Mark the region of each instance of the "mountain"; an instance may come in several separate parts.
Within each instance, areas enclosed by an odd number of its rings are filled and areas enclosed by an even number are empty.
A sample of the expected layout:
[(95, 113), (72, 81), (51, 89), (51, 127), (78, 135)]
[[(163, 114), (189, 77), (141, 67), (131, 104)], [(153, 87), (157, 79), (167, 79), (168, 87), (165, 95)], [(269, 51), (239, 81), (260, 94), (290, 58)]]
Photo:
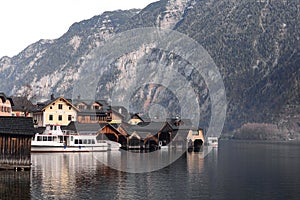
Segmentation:
[[(55, 40), (41, 40), (31, 45), (15, 57), (4, 57), (0, 59), (0, 88), (9, 95), (25, 95), (36, 101), (48, 98), (50, 94), (72, 96), (74, 85), (86, 68), (86, 62), (91, 57), (93, 50), (104, 45), (106, 40), (119, 33), (137, 28), (150, 27), (157, 27), (171, 29), (184, 34), (195, 40), (206, 49), (218, 67), (224, 82), (228, 104), (226, 121), (224, 132), (231, 132), (235, 130), (235, 137), (240, 138), (244, 129), (250, 135), (252, 129), (265, 124), (268, 130), (279, 132), (280, 139), (299, 138), (300, 128), (300, 92), (299, 85), (300, 69), (299, 65), (300, 61), (299, 45), (300, 35), (300, 3), (295, 0), (247, 0), (243, 1), (233, 0), (162, 0), (151, 4), (141, 10), (114, 11), (105, 13), (72, 25), (66, 34)], [(170, 70), (179, 65), (179, 70), (183, 75), (190, 66), (188, 62), (170, 52), (163, 51), (149, 46), (142, 46), (139, 50), (121, 56), (107, 67), (98, 69), (100, 75), (97, 90), (97, 95), (102, 98), (112, 98), (110, 93), (112, 89), (122, 94), (123, 88), (119, 85), (130, 87), (135, 83), (131, 72), (139, 69), (138, 64), (146, 54), (149, 67), (144, 74), (159, 74), (154, 70), (157, 63)], [(132, 111), (148, 113), (150, 103), (156, 103), (164, 107), (168, 115), (176, 115), (180, 108), (176, 107), (176, 97), (159, 85), (143, 85), (132, 99)], [(211, 110), (209, 92), (207, 86), (201, 77), (195, 75), (188, 80), (197, 81), (195, 91), (200, 102), (201, 118), (200, 126), (207, 127), (210, 119)], [(119, 102), (124, 101), (125, 94), (117, 96)], [(162, 108), (158, 106), (152, 114), (158, 114)], [(189, 106), (189, 102), (185, 101), (182, 106)], [(184, 89), (183, 84), (176, 92)], [(118, 82), (117, 86), (113, 85)]]

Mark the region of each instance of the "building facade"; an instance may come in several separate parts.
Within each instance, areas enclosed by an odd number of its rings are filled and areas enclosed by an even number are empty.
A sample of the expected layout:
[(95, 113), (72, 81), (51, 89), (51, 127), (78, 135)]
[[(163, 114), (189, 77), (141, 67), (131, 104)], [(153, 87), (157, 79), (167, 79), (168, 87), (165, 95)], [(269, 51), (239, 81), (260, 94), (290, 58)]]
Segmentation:
[(0, 93), (0, 116), (12, 116), (12, 106), (14, 105), (12, 99), (8, 97), (3, 93)]
[(80, 123), (94, 124), (98, 123), (107, 123), (112, 121), (112, 113), (111, 108), (105, 100), (98, 100), (94, 101), (92, 100), (76, 99), (72, 101), (73, 105), (78, 109), (77, 121)]
[(73, 104), (63, 97), (58, 97), (42, 104), (38, 104), (36, 109), (33, 113), (33, 117), (35, 124), (36, 125), (40, 127), (43, 126), (43, 127), (50, 124), (56, 125), (67, 126), (70, 122), (78, 120), (77, 119), (77, 114), (79, 111)]

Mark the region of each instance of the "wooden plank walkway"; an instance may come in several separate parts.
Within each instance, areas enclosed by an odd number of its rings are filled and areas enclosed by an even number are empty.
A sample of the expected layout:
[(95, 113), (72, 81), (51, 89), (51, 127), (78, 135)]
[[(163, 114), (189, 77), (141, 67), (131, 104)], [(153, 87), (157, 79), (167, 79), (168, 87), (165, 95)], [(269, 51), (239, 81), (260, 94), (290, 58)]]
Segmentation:
[(14, 165), (3, 164), (0, 164), (0, 170), (8, 170), (23, 171), (29, 171), (31, 168), (31, 166)]

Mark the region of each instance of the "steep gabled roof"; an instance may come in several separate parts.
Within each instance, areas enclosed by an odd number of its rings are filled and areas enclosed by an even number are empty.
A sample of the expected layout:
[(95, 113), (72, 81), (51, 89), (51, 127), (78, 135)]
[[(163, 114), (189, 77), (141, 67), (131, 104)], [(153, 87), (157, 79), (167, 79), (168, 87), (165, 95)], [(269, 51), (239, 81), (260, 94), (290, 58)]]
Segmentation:
[(64, 101), (66, 104), (70, 106), (78, 112), (80, 111), (75, 107), (77, 106), (75, 106), (65, 98), (63, 97), (58, 97), (58, 98), (51, 100), (50, 100), (46, 102), (42, 105), (40, 110), (43, 111), (49, 106), (60, 99)]
[(82, 110), (79, 111), (82, 112), (86, 112), (86, 113), (90, 112), (94, 112), (96, 111), (90, 108), (94, 103), (95, 103), (99, 104), (102, 108), (103, 109), (99, 110), (99, 112), (103, 112), (105, 113), (112, 109), (111, 108), (107, 102), (106, 100), (99, 100), (83, 99), (72, 99), (74, 100), (69, 101), (73, 103), (73, 105), (77, 106), (82, 103), (86, 105), (89, 108)]
[(176, 130), (180, 129), (181, 130), (189, 130), (191, 129), (196, 130), (198, 129), (194, 127), (192, 121), (189, 119), (180, 119), (170, 118), (166, 120), (172, 128), (172, 129)]
[(76, 132), (78, 132), (80, 134), (96, 134), (101, 128), (99, 124), (82, 123), (74, 122), (70, 122), (68, 126), (61, 127), (63, 131), (64, 130), (70, 130)]
[(0, 134), (7, 134), (22, 135), (33, 136), (35, 133), (35, 131), (32, 118), (18, 117), (8, 117), (0, 116)]
[(172, 131), (172, 127), (166, 122), (141, 122), (136, 125), (132, 125), (127, 123), (122, 123), (121, 126), (123, 129), (124, 130), (130, 135), (134, 133), (138, 134), (140, 137), (145, 138), (150, 136), (148, 135), (155, 135), (162, 131), (164, 128), (168, 128)]
[(12, 108), (13, 111), (32, 111), (34, 110), (34, 106), (30, 100), (29, 100), (25, 97), (12, 97), (13, 103), (14, 101), (14, 106)]
[(131, 113), (130, 115), (130, 119), (138, 119), (142, 121), (142, 122), (146, 122), (145, 121), (138, 113)]
[(6, 100), (9, 100), (12, 107), (13, 105), (14, 107), (14, 103), (12, 99), (12, 98), (6, 96), (5, 93), (1, 92), (0, 93), (0, 99), (2, 99), (2, 102), (6, 102)]
[(114, 124), (104, 123), (106, 124), (100, 124), (101, 129), (99, 130), (105, 129), (103, 128), (108, 127), (114, 131), (119, 135), (122, 135), (122, 133), (120, 133), (118, 129), (117, 130), (118, 126)]
[(123, 120), (127, 120), (129, 118), (129, 114), (127, 109), (125, 107), (121, 106), (112, 106), (111, 109), (114, 114), (119, 115), (122, 119)]

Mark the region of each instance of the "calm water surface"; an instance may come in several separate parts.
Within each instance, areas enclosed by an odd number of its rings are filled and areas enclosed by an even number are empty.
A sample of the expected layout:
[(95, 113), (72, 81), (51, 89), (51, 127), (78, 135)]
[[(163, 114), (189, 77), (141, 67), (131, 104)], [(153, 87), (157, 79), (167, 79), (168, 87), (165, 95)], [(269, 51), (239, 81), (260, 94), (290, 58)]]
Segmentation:
[[(0, 171), (0, 199), (231, 199), (300, 199), (300, 145), (254, 142), (230, 141), (221, 141), (218, 149), (213, 150), (205, 159), (201, 153), (186, 153), (175, 162), (167, 167), (155, 172), (138, 174), (128, 173), (115, 170), (108, 167), (97, 160), (93, 153), (57, 154), (32, 154), (32, 160), (33, 166), (30, 172)], [(100, 155), (108, 159), (121, 159), (122, 153), (105, 152)]]

